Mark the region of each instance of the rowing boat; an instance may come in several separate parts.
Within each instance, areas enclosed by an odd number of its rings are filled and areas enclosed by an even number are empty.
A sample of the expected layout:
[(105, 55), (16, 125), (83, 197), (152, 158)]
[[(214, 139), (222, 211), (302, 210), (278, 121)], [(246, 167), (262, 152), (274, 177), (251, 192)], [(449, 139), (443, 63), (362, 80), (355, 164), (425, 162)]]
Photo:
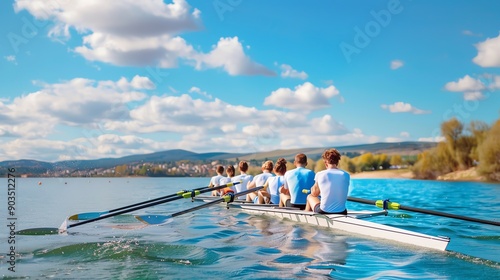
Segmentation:
[(297, 209), (275, 207), (262, 207), (257, 204), (237, 203), (229, 203), (230, 208), (237, 208), (249, 213), (273, 216), (297, 222), (344, 231), (374, 238), (388, 240), (410, 245), (443, 251), (445, 251), (450, 240), (448, 237), (434, 236), (385, 225), (365, 220), (365, 219), (376, 216), (387, 215), (387, 210), (377, 211), (349, 211), (347, 215), (335, 214), (329, 214), (325, 215), (312, 212), (304, 211)]

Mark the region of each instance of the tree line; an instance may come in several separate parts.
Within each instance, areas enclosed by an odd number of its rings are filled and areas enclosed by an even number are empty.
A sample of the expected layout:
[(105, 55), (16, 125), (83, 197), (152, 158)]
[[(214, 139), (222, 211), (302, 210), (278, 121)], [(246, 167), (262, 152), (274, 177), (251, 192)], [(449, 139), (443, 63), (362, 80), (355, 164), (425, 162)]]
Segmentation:
[(492, 126), (480, 121), (471, 121), (469, 125), (465, 125), (455, 118), (446, 121), (441, 124), (441, 133), (445, 141), (439, 142), (436, 147), (419, 155), (418, 160), (413, 167), (412, 170), (416, 178), (427, 179), (435, 179), (439, 176), (451, 172), (468, 169), (472, 167), (477, 167), (478, 174), (483, 176), (490, 181), (500, 181), (500, 118)]

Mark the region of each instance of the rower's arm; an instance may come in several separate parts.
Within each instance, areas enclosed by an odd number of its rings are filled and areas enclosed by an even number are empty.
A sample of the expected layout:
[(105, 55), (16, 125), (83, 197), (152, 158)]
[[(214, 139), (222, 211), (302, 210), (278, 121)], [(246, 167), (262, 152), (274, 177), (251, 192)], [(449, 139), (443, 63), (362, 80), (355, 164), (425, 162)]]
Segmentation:
[(316, 182), (311, 189), (311, 195), (315, 197), (318, 197), (320, 194), (320, 190), (318, 185), (317, 182)]

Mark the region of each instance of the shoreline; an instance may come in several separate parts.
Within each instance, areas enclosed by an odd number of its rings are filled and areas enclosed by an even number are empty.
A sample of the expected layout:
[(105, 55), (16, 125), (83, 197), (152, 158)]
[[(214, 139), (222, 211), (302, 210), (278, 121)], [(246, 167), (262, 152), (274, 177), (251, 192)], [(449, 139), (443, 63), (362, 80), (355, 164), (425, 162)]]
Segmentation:
[(385, 170), (369, 171), (365, 171), (357, 173), (353, 173), (351, 174), (351, 178), (357, 179), (378, 178), (396, 178), (413, 179), (414, 177), (412, 173), (409, 169), (394, 169), (392, 170)]
[[(356, 179), (366, 179), (370, 178), (375, 179), (379, 178), (382, 179), (396, 179), (400, 178), (405, 179), (415, 179), (411, 170), (407, 169), (393, 169), (389, 170), (365, 171), (364, 172), (356, 173), (351, 174), (351, 178)], [(475, 167), (474, 167), (467, 170), (457, 171), (446, 174), (440, 176), (435, 180), (442, 181), (460, 181), (483, 182), (487, 182), (485, 177), (478, 174)]]

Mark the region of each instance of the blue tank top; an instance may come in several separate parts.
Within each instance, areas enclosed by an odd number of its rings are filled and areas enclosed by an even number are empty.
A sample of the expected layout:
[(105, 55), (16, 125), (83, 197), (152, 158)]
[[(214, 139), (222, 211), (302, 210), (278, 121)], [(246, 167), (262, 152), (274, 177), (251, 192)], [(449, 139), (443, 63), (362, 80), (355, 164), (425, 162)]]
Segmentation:
[(286, 172), (284, 176), (285, 178), (285, 187), (289, 189), (291, 200), (290, 202), (293, 204), (305, 205), (308, 193), (304, 193), (303, 190), (310, 190), (315, 182), (314, 180), (315, 174), (312, 170), (301, 167), (296, 168)]

